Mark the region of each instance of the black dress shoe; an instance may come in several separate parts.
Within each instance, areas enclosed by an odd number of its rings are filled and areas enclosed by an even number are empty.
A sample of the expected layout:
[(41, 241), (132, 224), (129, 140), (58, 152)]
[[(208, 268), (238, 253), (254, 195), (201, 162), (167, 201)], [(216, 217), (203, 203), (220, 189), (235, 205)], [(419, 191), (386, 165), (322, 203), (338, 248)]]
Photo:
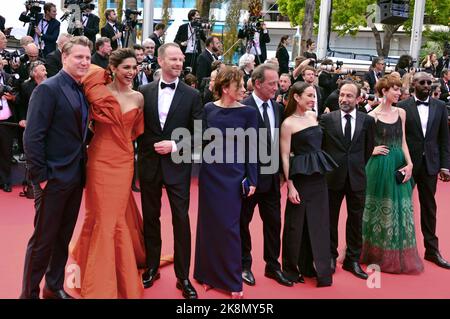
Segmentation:
[(305, 280), (302, 274), (297, 275), (299, 276), (293, 281), (296, 283), (305, 283)]
[(435, 263), (438, 266), (446, 269), (450, 269), (450, 263), (445, 260), (440, 254), (439, 252), (437, 253), (428, 255), (426, 254), (424, 259), (431, 262)]
[(177, 279), (176, 288), (182, 290), (182, 294), (185, 299), (196, 299), (198, 298), (197, 293), (195, 289), (190, 282), (189, 279), (181, 280), (182, 279)]
[(255, 279), (251, 270), (243, 270), (242, 273), (242, 278), (244, 283), (250, 286), (254, 286), (255, 284)]
[(49, 288), (45, 286), (43, 290), (43, 299), (74, 299), (73, 297), (68, 294), (62, 289), (54, 291), (50, 290)]
[(274, 271), (266, 271), (264, 276), (275, 280), (280, 284), (286, 286), (291, 287), (293, 286), (293, 282), (286, 277), (281, 270), (278, 270)]
[(156, 280), (160, 278), (160, 273), (152, 269), (147, 269), (142, 275), (142, 280), (144, 288), (150, 288)]
[(350, 272), (357, 277), (361, 279), (367, 280), (368, 279), (368, 275), (363, 271), (358, 262), (347, 262), (345, 260), (342, 268), (345, 270)]
[(5, 184), (4, 183), (2, 187), (4, 191), (5, 192), (12, 192), (12, 189), (10, 184), (6, 183)]

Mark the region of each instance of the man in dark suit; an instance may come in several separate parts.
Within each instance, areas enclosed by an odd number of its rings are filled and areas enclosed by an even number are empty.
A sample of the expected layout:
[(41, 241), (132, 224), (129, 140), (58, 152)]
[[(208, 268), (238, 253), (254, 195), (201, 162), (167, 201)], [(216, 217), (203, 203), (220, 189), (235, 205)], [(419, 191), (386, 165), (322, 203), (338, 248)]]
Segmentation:
[(346, 241), (347, 247), (343, 268), (361, 279), (367, 279), (368, 275), (361, 269), (359, 262), (362, 245), (362, 221), (365, 202), (366, 176), (365, 167), (372, 154), (374, 147), (375, 121), (372, 117), (362, 112), (357, 111), (356, 107), (360, 99), (360, 89), (355, 83), (346, 83), (340, 88), (339, 97), (339, 103), (340, 109), (321, 116), (320, 124), (324, 132), (322, 148), (337, 162), (338, 167), (327, 175), (329, 198), (332, 268), (335, 272), (338, 255), (338, 227), (339, 215), (342, 201), (345, 195), (347, 206)]
[(105, 16), (107, 21), (105, 25), (101, 30), (101, 36), (109, 38), (111, 41), (111, 46), (113, 51), (119, 48), (123, 48), (123, 25), (117, 21), (118, 17), (114, 9), (106, 9), (105, 12)]
[(148, 37), (153, 40), (155, 44), (155, 57), (159, 56), (158, 55), (158, 51), (159, 47), (163, 44), (161, 38), (164, 35), (166, 26), (165, 25), (164, 23), (159, 23), (155, 25), (154, 32)]
[[(275, 94), (278, 88), (278, 68), (271, 64), (262, 64), (252, 71), (252, 82), (254, 89), (252, 95), (242, 101), (244, 105), (252, 106), (258, 110), (260, 135), (258, 145), (265, 148), (267, 152), (258, 149), (258, 164), (259, 168), (257, 188), (254, 195), (243, 200), (241, 216), (242, 267), (243, 271), (242, 276), (244, 283), (255, 286), (255, 279), (251, 270), (252, 263), (251, 248), (251, 239), (249, 227), (257, 204), (263, 224), (265, 272), (265, 276), (274, 279), (281, 285), (292, 286), (293, 284), (284, 274), (281, 270), (281, 266), (278, 260), (280, 254), (281, 242), (280, 236), (281, 232), (280, 178), (279, 169), (280, 165), (279, 150), (279, 130), (283, 117), (283, 107), (274, 100)], [(270, 156), (269, 161), (264, 161), (261, 152)]]
[(142, 86), (139, 90), (144, 96), (144, 113), (145, 129), (139, 140), (138, 162), (144, 225), (144, 234), (147, 269), (142, 276), (144, 288), (149, 288), (160, 277), (159, 268), (161, 252), (161, 232), (160, 221), (162, 188), (165, 187), (169, 200), (172, 213), (172, 222), (174, 230), (174, 266), (177, 279), (176, 287), (181, 290), (184, 298), (191, 299), (197, 299), (197, 293), (189, 280), (189, 273), (191, 253), (191, 236), (188, 212), (189, 206), (191, 162), (175, 164), (172, 158), (185, 149), (190, 147), (191, 140), (178, 139), (174, 140), (171, 134), (178, 128), (188, 128), (193, 135), (194, 121), (202, 119), (202, 107), (199, 92), (179, 80), (182, 68), (184, 57), (178, 45), (174, 43), (166, 43), (159, 48), (158, 62), (161, 67), (161, 80)]
[(40, 283), (45, 274), (45, 286), (43, 290), (43, 299), (72, 299), (64, 290), (64, 278), (65, 268), (68, 257), (68, 246), (78, 217), (85, 177), (85, 141), (88, 123), (88, 105), (79, 82), (87, 72), (90, 65), (90, 55), (89, 40), (85, 37), (73, 37), (62, 49), (63, 68), (57, 75), (41, 83), (34, 91), (30, 100), (24, 139), (24, 144), (30, 175), (34, 190), (36, 215), (34, 221), (35, 229), (28, 243), (25, 261), (21, 298), (39, 298)]
[(309, 84), (315, 88), (316, 93), (316, 97), (315, 104), (312, 110), (316, 113), (318, 119), (324, 113), (326, 108), (324, 106), (324, 100), (323, 95), (324, 97), (323, 89), (320, 87), (314, 84), (315, 82), (316, 72), (314, 68), (309, 66), (306, 66), (302, 72), (302, 76), (305, 82)]
[(62, 68), (63, 67), (62, 62), (61, 54), (62, 48), (67, 41), (69, 41), (72, 36), (69, 34), (65, 33), (61, 33), (58, 38), (57, 42), (57, 46), (58, 46), (56, 50), (47, 55), (45, 62), (45, 64), (47, 72), (47, 77), (51, 77), (57, 74)]
[(105, 37), (101, 37), (96, 40), (95, 45), (95, 52), (92, 56), (91, 59), (91, 63), (99, 66), (105, 69), (108, 67), (109, 61), (109, 57), (112, 51), (111, 42), (110, 38)]
[(193, 9), (188, 12), (188, 20), (189, 22), (180, 26), (175, 37), (174, 42), (180, 45), (181, 50), (185, 56), (185, 60), (183, 68), (190, 67), (192, 68), (192, 73), (195, 74), (196, 62), (197, 57), (202, 51), (200, 40), (206, 41), (206, 36), (202, 28), (196, 27), (196, 23), (201, 19), (200, 15), (199, 10)]
[(441, 77), (439, 81), (440, 83), (441, 94), (440, 97), (441, 100), (448, 104), (450, 103), (450, 73), (448, 69), (443, 69), (443, 71), (441, 73)]
[(445, 182), (450, 181), (450, 160), (447, 112), (446, 105), (442, 102), (429, 96), (433, 78), (430, 74), (423, 72), (417, 72), (413, 78), (414, 96), (398, 103), (398, 106), (406, 110), (406, 139), (413, 164), (413, 178), (417, 186), (419, 195), (421, 219), (421, 229), (424, 237), (425, 253), (425, 259), (430, 261), (443, 268), (450, 269), (450, 264), (440, 255), (436, 233), (436, 206), (435, 195), (438, 177)]
[[(44, 14), (40, 13), (37, 16), (37, 20), (33, 23), (35, 23), (34, 28), (32, 23), (30, 23), (29, 29), (27, 34), (34, 38), (36, 44), (42, 52), (44, 58), (51, 52), (56, 49), (56, 43), (60, 30), (60, 22), (56, 18), (57, 11), (56, 7), (53, 3), (47, 2), (44, 6)], [(27, 13), (31, 6), (26, 6), (27, 10), (20, 15), (19, 20), (28, 23), (31, 21), (31, 17)]]
[(436, 73), (439, 77), (444, 69), (449, 69), (450, 65), (450, 48), (446, 48), (443, 52), (443, 56), (438, 59), (438, 65), (436, 68)]
[(199, 87), (201, 83), (205, 77), (209, 77), (211, 73), (211, 64), (218, 59), (214, 52), (219, 48), (220, 42), (219, 38), (215, 37), (216, 36), (211, 36), (206, 39), (205, 44), (206, 46), (204, 51), (198, 56), (197, 61), (196, 75), (198, 82)]
[(385, 64), (384, 59), (381, 57), (378, 57), (374, 58), (368, 72), (365, 74), (364, 81), (368, 82), (370, 86), (370, 94), (375, 94), (375, 86), (378, 80), (383, 76), (383, 72)]

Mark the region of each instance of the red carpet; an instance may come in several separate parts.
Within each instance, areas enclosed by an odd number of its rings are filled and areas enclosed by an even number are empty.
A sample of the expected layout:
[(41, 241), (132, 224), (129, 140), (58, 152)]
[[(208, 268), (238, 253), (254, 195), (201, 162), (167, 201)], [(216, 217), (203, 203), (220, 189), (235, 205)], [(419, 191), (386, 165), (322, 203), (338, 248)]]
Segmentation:
[[(440, 268), (429, 262), (425, 261), (425, 272), (417, 276), (381, 274), (380, 288), (368, 288), (365, 281), (358, 279), (342, 269), (339, 264), (334, 279), (334, 286), (327, 288), (315, 288), (315, 279), (307, 279), (306, 284), (298, 284), (291, 288), (278, 285), (275, 281), (264, 277), (264, 263), (262, 257), (262, 223), (256, 212), (252, 223), (253, 253), (254, 263), (253, 270), (256, 280), (256, 286), (252, 287), (244, 285), (245, 299), (264, 299), (283, 298), (287, 299), (330, 298), (357, 298), (369, 299), (388, 298), (450, 298), (450, 271)], [(27, 242), (32, 232), (34, 215), (33, 201), (18, 197), (20, 188), (16, 186), (11, 194), (0, 191), (0, 298), (16, 298), (20, 295), (24, 257)], [(450, 260), (450, 221), (449, 206), (450, 183), (446, 184), (439, 182), (437, 195), (438, 213), (437, 233), (440, 241), (440, 248), (444, 257)], [(145, 290), (144, 298), (152, 299), (157, 298), (181, 298), (181, 294), (175, 287), (176, 280), (172, 264), (161, 269), (161, 279), (155, 282), (152, 288)], [(172, 254), (173, 239), (170, 213), (167, 197), (163, 198), (163, 211), (161, 216), (163, 243), (163, 254)], [(192, 259), (194, 258), (197, 205), (197, 184), (196, 180), (192, 183), (190, 212), (192, 235)], [(414, 208), (416, 212), (416, 228), (419, 253), (422, 257), (424, 252), (418, 212), (418, 201), (416, 191), (414, 197)], [(229, 298), (226, 294), (213, 290), (206, 292), (193, 280), (200, 298)], [(340, 252), (345, 248), (345, 205), (340, 220)], [(84, 211), (83, 204), (75, 234), (77, 236)], [(283, 210), (286, 198), (285, 193), (282, 198)], [(139, 194), (136, 197), (140, 206)], [(191, 266), (191, 275), (193, 266), (193, 260)]]

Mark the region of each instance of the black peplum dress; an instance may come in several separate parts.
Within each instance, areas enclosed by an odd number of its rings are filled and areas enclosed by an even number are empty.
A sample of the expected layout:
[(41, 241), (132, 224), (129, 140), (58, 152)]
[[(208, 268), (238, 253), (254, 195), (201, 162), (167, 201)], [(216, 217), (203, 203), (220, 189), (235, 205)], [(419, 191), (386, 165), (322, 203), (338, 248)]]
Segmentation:
[(294, 155), (290, 160), (289, 176), (298, 192), (301, 200), (300, 204), (296, 205), (287, 200), (283, 235), (283, 248), (282, 255), (283, 269), (290, 279), (295, 281), (301, 274), (312, 270), (303, 268), (310, 268), (313, 263), (319, 282), (331, 284), (332, 278), (331, 266), (328, 192), (325, 174), (338, 166), (331, 157), (321, 149), (323, 132), (319, 126), (312, 126), (297, 132), (291, 135), (291, 151)]

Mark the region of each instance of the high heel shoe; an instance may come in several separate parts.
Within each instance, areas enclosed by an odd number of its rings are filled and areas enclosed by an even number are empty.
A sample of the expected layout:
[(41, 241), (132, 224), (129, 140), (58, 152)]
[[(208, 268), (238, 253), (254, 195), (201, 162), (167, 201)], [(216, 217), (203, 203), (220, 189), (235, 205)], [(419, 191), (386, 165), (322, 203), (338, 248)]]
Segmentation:
[(231, 299), (243, 299), (244, 293), (243, 295), (243, 291), (238, 291), (240, 292), (231, 292)]
[(206, 293), (209, 289), (210, 290), (214, 288), (213, 287), (207, 284), (202, 284), (203, 287)]

